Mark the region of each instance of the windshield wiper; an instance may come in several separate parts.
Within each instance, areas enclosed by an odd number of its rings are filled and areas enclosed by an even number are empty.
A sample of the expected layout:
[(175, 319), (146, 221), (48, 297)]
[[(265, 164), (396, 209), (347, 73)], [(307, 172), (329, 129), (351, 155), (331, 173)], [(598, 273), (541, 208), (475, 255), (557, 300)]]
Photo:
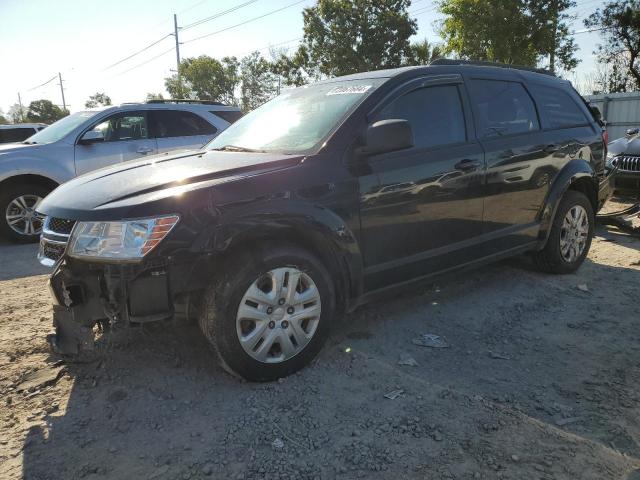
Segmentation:
[(222, 151), (247, 152), (250, 153), (266, 153), (266, 151), (265, 150), (255, 149), (240, 146), (232, 145), (226, 145), (224, 146), (219, 148), (215, 148), (211, 150)]

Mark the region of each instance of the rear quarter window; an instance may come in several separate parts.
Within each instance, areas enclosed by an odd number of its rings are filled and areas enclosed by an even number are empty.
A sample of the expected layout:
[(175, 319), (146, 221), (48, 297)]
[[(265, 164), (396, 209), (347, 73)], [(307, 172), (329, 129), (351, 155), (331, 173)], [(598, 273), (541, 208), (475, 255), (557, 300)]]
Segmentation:
[(235, 122), (243, 116), (243, 113), (239, 111), (210, 111), (210, 113), (219, 117), (231, 124)]
[(547, 123), (550, 128), (564, 128), (585, 125), (589, 123), (583, 111), (574, 99), (566, 92), (559, 88), (534, 84), (531, 84), (529, 87), (540, 110)]

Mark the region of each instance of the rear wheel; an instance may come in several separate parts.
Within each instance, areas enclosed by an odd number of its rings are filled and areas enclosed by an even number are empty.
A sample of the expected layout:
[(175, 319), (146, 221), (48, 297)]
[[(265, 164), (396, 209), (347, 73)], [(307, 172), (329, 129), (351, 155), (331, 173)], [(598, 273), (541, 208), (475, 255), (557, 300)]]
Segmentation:
[(558, 208), (547, 243), (544, 249), (533, 256), (537, 265), (541, 270), (551, 273), (572, 273), (582, 264), (588, 253), (592, 241), (594, 226), (594, 214), (592, 205), (585, 195), (577, 191), (569, 190), (565, 194)]
[(10, 186), (0, 193), (0, 233), (6, 238), (12, 241), (20, 243), (28, 243), (38, 241), (40, 234), (42, 230), (43, 222), (42, 218), (36, 214), (37, 207), (44, 197), (49, 193), (49, 189), (37, 184), (19, 184)]
[(286, 376), (304, 367), (317, 355), (328, 335), (335, 308), (335, 298), (333, 282), (328, 272), (317, 258), (304, 250), (292, 246), (267, 248), (262, 255), (241, 255), (226, 264), (224, 269), (212, 283), (205, 294), (200, 320), (200, 327), (217, 352), (221, 365), (229, 372), (249, 380), (268, 381)]

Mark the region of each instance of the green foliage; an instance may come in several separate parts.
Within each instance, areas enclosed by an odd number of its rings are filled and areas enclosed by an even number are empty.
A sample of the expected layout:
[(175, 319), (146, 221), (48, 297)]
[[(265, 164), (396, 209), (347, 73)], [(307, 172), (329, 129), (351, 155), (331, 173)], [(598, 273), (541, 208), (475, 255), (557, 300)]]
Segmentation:
[(440, 26), (440, 34), (445, 41), (444, 50), (446, 54), (453, 54), (466, 59), (532, 66), (538, 66), (543, 57), (549, 57), (551, 68), (558, 64), (566, 70), (574, 69), (578, 62), (575, 56), (576, 46), (568, 31), (570, 16), (565, 12), (576, 4), (571, 0), (442, 0), (439, 5), (439, 10), (445, 17)]
[(0, 125), (8, 124), (9, 122), (5, 116), (4, 117), (4, 113), (0, 108)]
[(411, 66), (414, 65), (428, 65), (433, 61), (443, 56), (440, 46), (436, 45), (431, 45), (426, 39), (420, 42), (413, 43), (410, 45), (403, 64)]
[(411, 55), (409, 39), (417, 30), (417, 23), (410, 18), (407, 9), (410, 5), (410, 0), (318, 0), (316, 5), (303, 9), (304, 39), (297, 51), (290, 57), (282, 54), (276, 59), (273, 70), (284, 77), (285, 83), (299, 85), (310, 79), (338, 76), (365, 71), (398, 67)]
[(640, 0), (619, 0), (613, 1), (598, 9), (584, 21), (586, 27), (600, 29), (602, 40), (597, 52), (599, 61), (612, 67), (610, 76), (604, 81), (603, 89), (610, 92), (634, 90), (640, 87)]
[(11, 123), (21, 123), (27, 120), (28, 109), (24, 107), (20, 107), (20, 105), (16, 103), (10, 107), (7, 114), (9, 119)]
[(217, 101), (229, 104), (236, 104), (234, 92), (239, 82), (239, 65), (236, 57), (224, 57), (221, 61), (205, 55), (195, 58), (188, 58), (181, 61), (179, 69), (180, 77), (176, 74), (165, 79), (165, 87), (172, 98), (184, 98)]
[(108, 106), (112, 104), (110, 97), (103, 92), (98, 92), (88, 98), (88, 99), (85, 103), (85, 108), (94, 108), (100, 106)]
[(277, 94), (277, 78), (271, 71), (271, 65), (256, 51), (245, 57), (240, 61), (240, 103), (241, 109), (245, 112), (250, 111), (261, 105), (273, 97)]
[(70, 114), (69, 111), (61, 108), (54, 104), (50, 101), (45, 99), (32, 101), (29, 106), (27, 116), (30, 122), (50, 124)]

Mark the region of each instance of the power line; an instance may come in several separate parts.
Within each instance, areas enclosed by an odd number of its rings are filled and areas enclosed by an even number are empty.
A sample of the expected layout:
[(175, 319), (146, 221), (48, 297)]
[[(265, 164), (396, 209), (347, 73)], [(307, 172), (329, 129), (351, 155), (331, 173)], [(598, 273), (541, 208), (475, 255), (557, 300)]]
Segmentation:
[(181, 27), (181, 30), (186, 30), (202, 24), (207, 22), (221, 17), (227, 14), (231, 13), (244, 7), (257, 2), (259, 0), (250, 0), (241, 4), (223, 11), (219, 12), (208, 17), (206, 17)]
[(58, 76), (57, 74), (53, 76), (53, 77), (41, 84), (31, 88), (26, 91), (31, 91), (46, 85), (51, 82), (57, 78), (58, 78)]
[(165, 55), (170, 52), (173, 52), (175, 49), (175, 47), (171, 47), (171, 48), (145, 61), (130, 68), (119, 73), (114, 75), (112, 78), (114, 78), (125, 74), (131, 71), (147, 64), (160, 57)]
[(184, 44), (189, 43), (205, 38), (227, 31), (252, 22), (261, 19), (297, 5), (302, 3), (307, 0), (300, 0), (291, 4), (250, 19), (245, 21), (208, 34), (202, 35), (183, 42)]
[(150, 44), (146, 46), (140, 50), (114, 63), (104, 68), (102, 71), (105, 71), (126, 61), (136, 56), (152, 47), (156, 45), (166, 38), (170, 37), (173, 34), (167, 34)]

